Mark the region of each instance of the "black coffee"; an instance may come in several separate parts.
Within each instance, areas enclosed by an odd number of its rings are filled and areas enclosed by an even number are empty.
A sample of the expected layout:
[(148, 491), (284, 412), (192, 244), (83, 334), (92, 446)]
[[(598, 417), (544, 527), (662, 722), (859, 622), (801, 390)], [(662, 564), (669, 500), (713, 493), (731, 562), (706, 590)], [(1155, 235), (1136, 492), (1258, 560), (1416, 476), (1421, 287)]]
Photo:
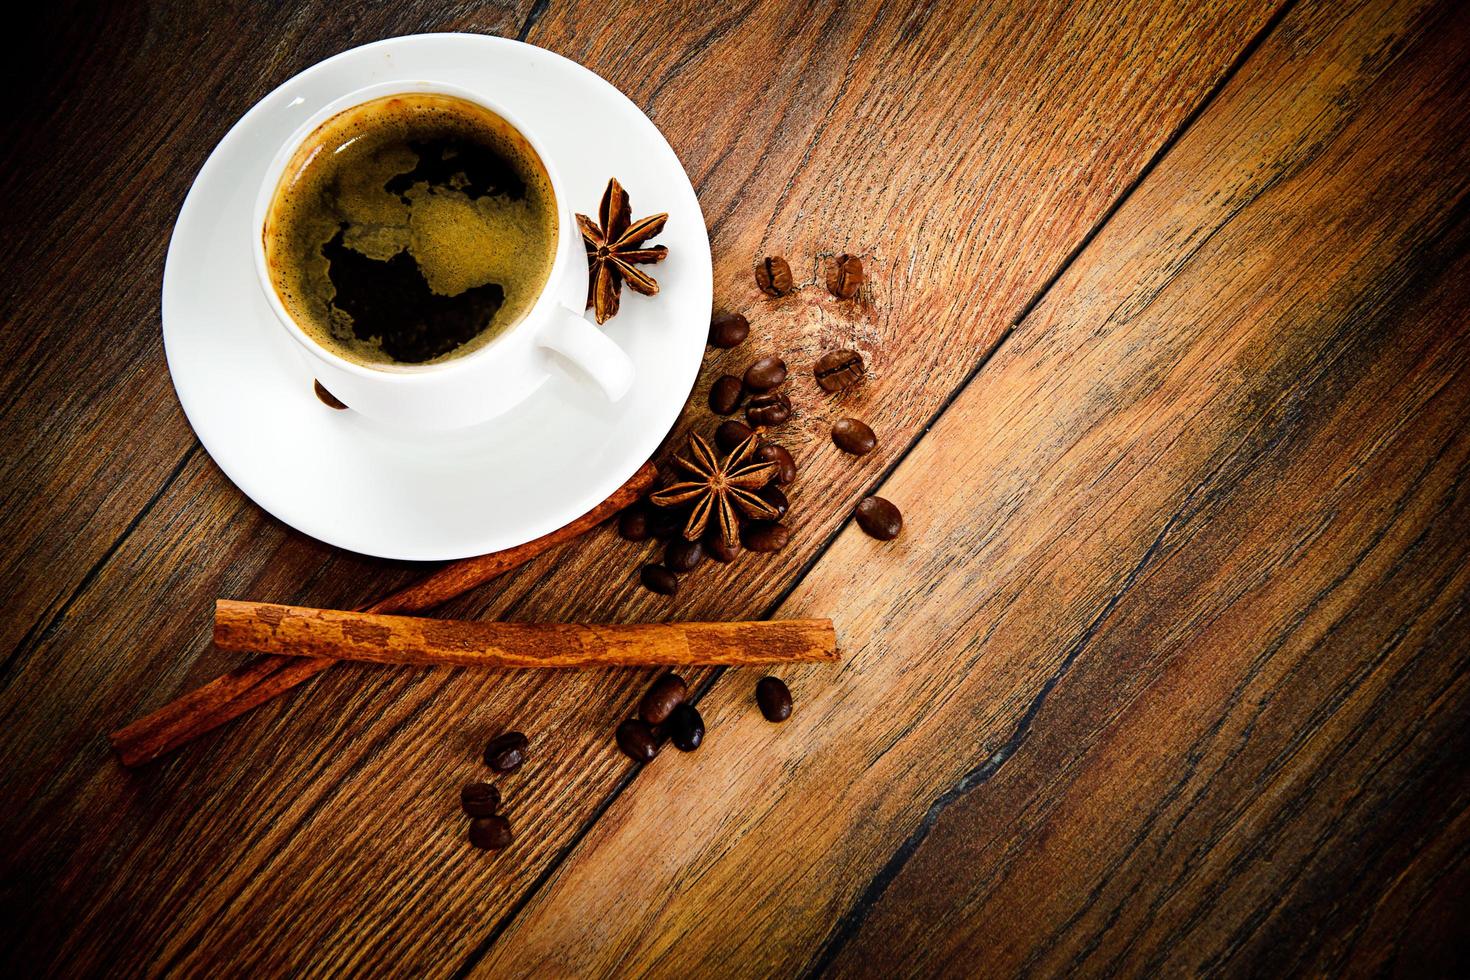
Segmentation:
[(345, 111), (324, 122), (293, 156), (276, 191), (264, 229), (266, 259), (274, 287), (290, 315), (317, 343), (350, 360), (371, 366), (431, 363), (477, 350), (526, 315), (545, 286), (557, 245), (556, 203), (544, 168), (530, 144), (508, 123), (485, 108), (448, 95), (414, 94), (383, 97)]

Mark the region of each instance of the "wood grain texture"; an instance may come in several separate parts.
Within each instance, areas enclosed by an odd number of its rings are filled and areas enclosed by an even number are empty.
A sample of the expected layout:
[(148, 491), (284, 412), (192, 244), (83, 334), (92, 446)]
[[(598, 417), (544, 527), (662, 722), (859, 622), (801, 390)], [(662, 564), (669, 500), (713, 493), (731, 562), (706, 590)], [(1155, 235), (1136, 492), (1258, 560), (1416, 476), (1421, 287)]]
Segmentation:
[[(16, 256), (30, 272), (8, 294), (27, 328), (6, 334), (6, 496), (16, 536), (5, 538), (6, 626), (17, 637), (0, 680), (0, 752), (8, 785), (26, 787), (27, 806), (0, 814), (0, 835), (15, 842), (4, 871), (5, 950), (49, 972), (209, 972), (226, 956), (237, 969), (448, 973), (473, 962), (634, 771), (610, 743), (651, 675), (610, 670), (549, 678), (341, 666), (300, 697), (257, 711), (221, 735), (137, 775), (116, 770), (100, 735), (238, 662), (208, 648), (209, 604), (220, 594), (339, 607), (369, 603), (422, 572), (334, 552), (278, 526), (238, 495), (193, 444), (167, 387), (155, 320), (163, 241), (188, 181), (212, 144), (255, 97), (321, 56), (374, 37), (427, 28), (520, 33), (591, 66), (629, 93), (663, 128), (697, 183), (715, 244), (717, 297), (752, 316), (753, 341), (709, 362), (684, 424), (708, 425), (703, 384), (762, 352), (783, 352), (800, 379), (823, 348), (857, 347), (874, 371), (864, 388), (832, 401), (793, 383), (799, 418), (782, 436), (804, 465), (793, 497), (796, 543), (783, 555), (697, 570), (672, 607), (635, 586), (636, 568), (650, 552), (608, 534), (543, 557), (445, 612), (517, 620), (747, 618), (770, 611), (839, 527), (851, 503), (899, 458), (1271, 17), (1269, 3), (909, 6), (872, 2), (811, 7), (671, 5), (649, 19), (640, 5), (540, 4), (521, 17), (479, 7), (240, 9), (224, 27), (206, 8), (120, 6), (67, 30), (112, 41), (78, 46), (54, 82), (73, 93), (17, 154), (118, 146), (98, 164), (69, 163), (57, 176), (65, 199), (109, 201), (101, 219), (79, 202), (61, 216), (36, 215)], [(477, 776), (484, 738), (511, 725), (532, 733), (532, 759), (504, 790), (521, 839), (493, 860), (466, 852), (454, 791)], [(860, 252), (873, 278), (856, 302), (837, 302), (822, 291), (816, 268), (824, 251)], [(749, 276), (754, 258), (769, 249), (789, 255), (804, 288), (776, 304), (759, 298)], [(833, 414), (861, 414), (880, 431), (880, 450), (858, 463), (831, 448), (824, 430)], [(107, 322), (108, 344), (71, 325)]]
[(797, 710), (784, 726), (767, 726), (750, 706), (753, 671), (726, 672), (699, 704), (709, 731), (697, 763), (662, 757), (646, 768), (487, 950), (474, 975), (1113, 975), (1450, 974), (1464, 950), (1470, 787), (1470, 478), (1470, 149), (1460, 136), (1470, 118), (1470, 12), (1458, 4), (1300, 2), (881, 489), (906, 509), (905, 536), (885, 546), (848, 528), (778, 611), (791, 617), (832, 610), (848, 653), (841, 671), (788, 670)]
[(330, 610), (233, 600), (218, 600), (213, 635), (217, 648), (238, 652), (256, 651), (291, 657), (354, 660), (393, 666), (459, 666), (483, 669), (785, 665), (839, 659), (831, 620), (822, 619), (700, 623), (694, 622), (633, 624), (517, 623), (454, 620)]

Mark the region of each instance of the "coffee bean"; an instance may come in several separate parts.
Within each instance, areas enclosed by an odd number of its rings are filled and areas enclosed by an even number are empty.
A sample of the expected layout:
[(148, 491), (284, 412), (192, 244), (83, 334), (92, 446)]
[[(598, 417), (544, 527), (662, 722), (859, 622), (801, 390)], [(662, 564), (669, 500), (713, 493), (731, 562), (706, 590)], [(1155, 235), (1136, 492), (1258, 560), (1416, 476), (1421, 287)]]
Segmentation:
[(715, 430), (715, 441), (718, 448), (727, 453), (732, 451), (754, 433), (753, 429), (744, 422), (732, 419), (724, 422)]
[(314, 379), (314, 392), (317, 398), (323, 403), (329, 407), (338, 410), (345, 410), (349, 407), (339, 400), (318, 381)]
[(757, 520), (745, 524), (741, 531), (741, 541), (745, 548), (754, 552), (773, 552), (781, 550), (789, 542), (790, 532), (786, 526), (775, 521)]
[(814, 364), (813, 371), (816, 381), (822, 389), (830, 393), (843, 390), (861, 381), (865, 376), (865, 366), (861, 355), (855, 351), (845, 349), (826, 353)]
[(876, 435), (868, 425), (855, 418), (840, 418), (832, 427), (832, 439), (839, 449), (852, 455), (861, 456), (871, 452), (877, 445)]
[(470, 822), (468, 835), (471, 844), (477, 848), (487, 850), (499, 850), (508, 846), (513, 841), (513, 832), (508, 820), (502, 816), (491, 815), (475, 818)]
[(741, 550), (738, 539), (727, 547), (720, 532), (716, 529), (707, 534), (703, 542), (704, 550), (707, 557), (720, 563), (728, 563), (734, 560)]
[(461, 802), (464, 812), (471, 817), (485, 817), (495, 814), (501, 801), (501, 793), (495, 785), (487, 782), (474, 782), (463, 787), (461, 793)]
[(648, 505), (637, 503), (625, 509), (620, 513), (618, 523), (618, 533), (623, 539), (634, 542), (644, 541), (652, 535), (652, 529)]
[(769, 356), (758, 359), (748, 366), (744, 374), (744, 386), (752, 392), (762, 392), (778, 387), (787, 378), (787, 366), (781, 358), (774, 356)]
[(756, 267), (756, 282), (761, 290), (771, 296), (777, 297), (785, 295), (791, 291), (793, 282), (790, 267), (784, 258), (777, 256), (771, 256), (763, 259)]
[(489, 741), (484, 752), (484, 761), (496, 773), (506, 773), (518, 769), (523, 763), (527, 754), (528, 741), (525, 735), (517, 731), (511, 731), (495, 737)]
[(755, 698), (762, 714), (769, 722), (778, 723), (789, 719), (792, 709), (792, 697), (786, 684), (775, 676), (767, 676), (760, 679), (755, 687)]
[(681, 535), (670, 539), (666, 547), (664, 565), (673, 572), (682, 574), (691, 571), (700, 564), (704, 557), (703, 547), (698, 540), (692, 541), (685, 540)]
[(751, 425), (772, 426), (783, 424), (791, 418), (791, 404), (788, 397), (778, 392), (768, 392), (752, 397), (746, 407), (746, 418)]
[(738, 538), (727, 546), (718, 528), (711, 528), (702, 541), (706, 558), (723, 564), (727, 564), (733, 561), (742, 550)]
[(688, 692), (685, 682), (674, 673), (666, 673), (653, 684), (640, 701), (639, 716), (643, 721), (652, 724), (660, 724), (666, 721), (674, 710), (686, 700)]
[(670, 597), (674, 596), (677, 590), (677, 577), (666, 566), (655, 564), (649, 564), (642, 567), (640, 571), (640, 579), (643, 586), (653, 592)]
[(757, 496), (777, 509), (776, 519), (778, 520), (786, 514), (789, 508), (789, 502), (784, 493), (773, 483), (757, 491)]
[(749, 333), (750, 327), (746, 317), (738, 313), (724, 313), (713, 318), (710, 326), (708, 343), (718, 348), (729, 349), (737, 346), (745, 340)]
[(719, 415), (729, 415), (738, 408), (743, 397), (742, 381), (732, 375), (723, 375), (712, 383), (709, 393), (708, 403), (712, 412)]
[(844, 253), (836, 257), (828, 272), (827, 284), (830, 292), (835, 296), (842, 299), (849, 299), (857, 294), (865, 279), (862, 263), (858, 257)]
[(685, 523), (685, 518), (679, 511), (674, 508), (649, 505), (647, 510), (649, 531), (652, 537), (661, 540), (667, 539), (681, 531)]
[(868, 535), (879, 540), (892, 540), (900, 534), (903, 526), (902, 516), (898, 508), (886, 499), (874, 496), (869, 496), (860, 501), (855, 510), (856, 522)]
[(653, 728), (645, 722), (635, 719), (630, 719), (621, 723), (616, 730), (615, 739), (618, 746), (628, 757), (639, 763), (648, 763), (659, 753), (659, 739)]
[(691, 752), (698, 748), (702, 742), (705, 732), (703, 719), (695, 707), (688, 703), (682, 703), (673, 710), (667, 726), (672, 743), (681, 751)]
[(797, 465), (790, 452), (781, 445), (773, 443), (765, 443), (757, 450), (756, 459), (760, 461), (776, 463), (778, 468), (774, 481), (784, 485), (793, 482), (797, 474)]

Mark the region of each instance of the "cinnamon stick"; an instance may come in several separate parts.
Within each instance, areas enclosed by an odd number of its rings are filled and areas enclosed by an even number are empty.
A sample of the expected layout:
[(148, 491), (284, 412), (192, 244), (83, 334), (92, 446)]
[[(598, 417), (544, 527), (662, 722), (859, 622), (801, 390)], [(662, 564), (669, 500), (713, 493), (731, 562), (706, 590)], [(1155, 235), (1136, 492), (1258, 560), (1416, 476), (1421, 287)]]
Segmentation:
[(254, 650), (297, 657), (343, 659), (389, 664), (466, 666), (488, 668), (577, 668), (618, 666), (679, 666), (775, 664), (838, 659), (831, 620), (625, 624), (544, 624), (449, 620), (321, 609), (222, 599), (216, 602), (215, 644), (225, 650)]
[[(307, 680), (336, 663), (334, 659), (266, 656), (243, 666), (175, 700), (152, 713), (109, 735), (112, 746), (124, 766), (137, 766), (157, 758)], [(583, 534), (641, 497), (653, 483), (657, 472), (653, 462), (648, 462), (602, 503), (564, 527), (519, 546), (490, 554), (452, 562), (418, 583), (366, 607), (363, 611), (377, 613), (419, 612), (437, 606), (528, 561), (543, 552)]]

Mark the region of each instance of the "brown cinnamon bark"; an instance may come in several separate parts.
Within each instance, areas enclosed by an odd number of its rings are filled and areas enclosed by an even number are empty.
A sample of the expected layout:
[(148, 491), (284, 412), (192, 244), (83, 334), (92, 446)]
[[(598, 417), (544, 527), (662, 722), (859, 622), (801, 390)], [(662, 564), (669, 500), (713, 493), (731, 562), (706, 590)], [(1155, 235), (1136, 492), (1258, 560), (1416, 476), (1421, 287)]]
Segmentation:
[(221, 599), (216, 602), (215, 644), (226, 651), (251, 650), (298, 657), (344, 659), (390, 664), (465, 666), (495, 668), (576, 668), (618, 666), (681, 666), (773, 664), (836, 660), (838, 656), (832, 623), (828, 619), (769, 621), (630, 624), (539, 624), (435, 619), (310, 608)]
[[(133, 767), (151, 761), (305, 681), (337, 662), (333, 659), (266, 656), (245, 665), (177, 699), (108, 736), (122, 764)], [(443, 603), (526, 562), (545, 551), (585, 533), (641, 497), (653, 483), (657, 473), (653, 462), (645, 463), (624, 485), (591, 511), (558, 530), (511, 549), (452, 562), (419, 583), (366, 607), (363, 611), (377, 613), (419, 612)]]

